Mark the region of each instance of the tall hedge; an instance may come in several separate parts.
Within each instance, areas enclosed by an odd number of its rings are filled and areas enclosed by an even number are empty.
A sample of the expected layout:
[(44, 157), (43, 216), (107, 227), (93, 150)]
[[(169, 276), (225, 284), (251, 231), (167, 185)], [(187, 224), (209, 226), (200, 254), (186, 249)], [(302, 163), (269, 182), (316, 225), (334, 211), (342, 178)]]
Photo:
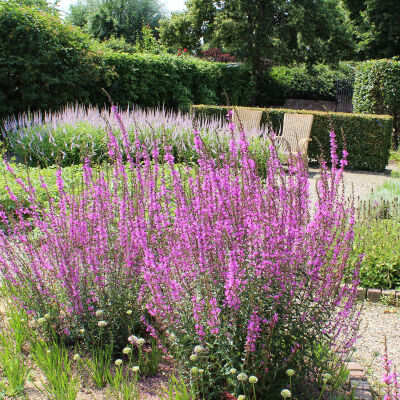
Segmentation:
[[(322, 111), (303, 111), (283, 109), (263, 109), (263, 114), (261, 124), (269, 124), (275, 132), (280, 133), (283, 123), (284, 113), (292, 113), (313, 114), (314, 118), (311, 133), (312, 140), (308, 148), (308, 158), (318, 160), (321, 154), (321, 149), (326, 158), (330, 153), (329, 134), (331, 125), (337, 134), (339, 150), (343, 150), (343, 137), (346, 143), (346, 147), (349, 154), (348, 158), (349, 164), (347, 168), (380, 172), (385, 169), (388, 163), (391, 145), (391, 136), (393, 128), (393, 117), (386, 115), (375, 115), (321, 112)], [(204, 118), (219, 117), (224, 118), (228, 107), (218, 106), (196, 105), (191, 110), (195, 118)]]
[(399, 142), (400, 122), (400, 61), (393, 59), (384, 59), (380, 60), (373, 60), (362, 63), (356, 68), (353, 103), (354, 111), (362, 113), (391, 114), (394, 118), (394, 123), (395, 133), (393, 143), (394, 147), (398, 147)]
[(77, 28), (67, 25), (56, 16), (18, 5), (12, 2), (0, 2), (0, 117), (26, 111), (56, 109), (68, 103), (74, 102), (102, 105), (108, 102), (102, 88), (107, 90), (114, 101), (122, 105), (135, 103), (141, 106), (154, 106), (163, 104), (169, 108), (186, 108), (193, 103), (226, 104), (225, 91), (233, 104), (249, 104), (251, 97), (249, 90), (250, 71), (246, 66), (209, 62), (186, 56), (179, 57), (171, 55), (131, 54), (108, 51), (94, 42)]
[(90, 41), (85, 35), (76, 28), (63, 24), (57, 16), (21, 6), (11, 1), (0, 3), (0, 116), (29, 110), (48, 109), (57, 108), (69, 102), (79, 101), (86, 104), (91, 100), (93, 89), (102, 79), (112, 73), (104, 68), (99, 54), (91, 50)]

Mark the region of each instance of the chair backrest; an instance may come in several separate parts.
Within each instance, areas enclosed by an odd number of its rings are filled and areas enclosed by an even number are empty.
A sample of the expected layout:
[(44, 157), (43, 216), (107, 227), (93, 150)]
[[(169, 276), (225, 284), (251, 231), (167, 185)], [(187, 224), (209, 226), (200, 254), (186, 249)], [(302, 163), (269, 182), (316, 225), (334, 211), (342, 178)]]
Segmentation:
[(313, 114), (305, 114), (285, 113), (282, 134), (282, 138), (285, 142), (284, 151), (290, 153), (295, 153), (299, 152), (307, 154), (307, 150), (313, 121)]
[(233, 114), (233, 121), (239, 131), (241, 125), (247, 135), (253, 135), (258, 133), (260, 129), (260, 125), (263, 112), (262, 110), (254, 110), (243, 108), (235, 108)]

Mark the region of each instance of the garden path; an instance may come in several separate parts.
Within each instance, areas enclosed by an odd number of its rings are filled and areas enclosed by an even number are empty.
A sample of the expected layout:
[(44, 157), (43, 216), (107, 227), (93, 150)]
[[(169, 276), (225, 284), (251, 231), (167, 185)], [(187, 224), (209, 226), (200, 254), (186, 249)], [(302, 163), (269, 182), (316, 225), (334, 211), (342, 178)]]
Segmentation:
[[(395, 307), (387, 306), (383, 304), (375, 304), (365, 301), (361, 314), (359, 337), (355, 345), (355, 351), (352, 357), (365, 367), (369, 382), (376, 391), (382, 381), (383, 370), (381, 357), (383, 356), (385, 350), (384, 343), (386, 336), (389, 357), (392, 361), (397, 371), (400, 371), (400, 307)], [(391, 178), (392, 171), (400, 171), (400, 165), (390, 164), (383, 173), (356, 171), (346, 171), (344, 174), (344, 191), (346, 196), (350, 196), (353, 192), (356, 205), (361, 200), (366, 200), (375, 188)], [(316, 200), (316, 194), (315, 185), (320, 176), (319, 170), (310, 168), (310, 195), (312, 200)]]

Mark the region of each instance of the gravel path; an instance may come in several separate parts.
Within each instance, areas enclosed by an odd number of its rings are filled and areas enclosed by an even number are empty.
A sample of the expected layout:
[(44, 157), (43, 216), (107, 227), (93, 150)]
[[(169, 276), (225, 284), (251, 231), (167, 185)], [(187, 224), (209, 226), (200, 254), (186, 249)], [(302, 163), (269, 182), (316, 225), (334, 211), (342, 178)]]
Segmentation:
[(385, 349), (384, 342), (386, 337), (389, 358), (393, 363), (397, 371), (400, 371), (400, 308), (387, 306), (380, 304), (373, 304), (366, 301), (363, 308), (361, 318), (359, 334), (361, 335), (355, 346), (356, 349), (352, 357), (365, 367), (371, 386), (376, 390), (382, 382), (381, 379), (383, 372), (381, 356), (383, 356)]
[[(384, 353), (384, 342), (386, 337), (389, 358), (391, 359), (398, 372), (400, 372), (400, 308), (371, 303), (367, 301), (365, 301), (361, 316), (359, 332), (360, 336), (355, 345), (356, 350), (353, 355), (354, 359), (364, 366), (367, 373), (370, 384), (376, 391), (381, 382), (383, 371), (381, 358)], [(385, 172), (379, 173), (355, 171), (344, 172), (344, 188), (345, 194), (349, 196), (353, 193), (356, 205), (360, 199), (362, 200), (367, 199), (373, 189), (391, 179), (391, 170), (399, 170), (399, 165), (389, 165)], [(315, 188), (315, 184), (320, 176), (318, 169), (310, 169), (310, 195), (312, 199), (316, 197)]]
[[(354, 190), (354, 198), (356, 201), (360, 199), (367, 199), (375, 187), (380, 185), (386, 181), (392, 179), (390, 175), (392, 170), (399, 170), (400, 167), (396, 165), (389, 165), (385, 171), (381, 173), (365, 171), (346, 171), (344, 174), (344, 184), (345, 194), (350, 196)], [(309, 170), (310, 192), (311, 198), (315, 198), (315, 185), (320, 176), (319, 169), (311, 168)]]

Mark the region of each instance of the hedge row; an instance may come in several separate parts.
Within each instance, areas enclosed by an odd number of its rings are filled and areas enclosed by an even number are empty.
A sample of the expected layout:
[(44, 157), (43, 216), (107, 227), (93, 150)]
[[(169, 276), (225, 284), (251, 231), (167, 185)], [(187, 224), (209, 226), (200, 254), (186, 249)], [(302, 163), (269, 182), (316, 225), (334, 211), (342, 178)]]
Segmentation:
[[(388, 163), (391, 145), (391, 138), (393, 127), (393, 117), (386, 115), (370, 115), (362, 114), (330, 113), (318, 111), (302, 111), (283, 109), (261, 109), (264, 111), (261, 124), (269, 124), (276, 133), (280, 132), (283, 122), (284, 113), (294, 113), (313, 114), (314, 118), (311, 133), (312, 141), (309, 146), (308, 151), (309, 158), (319, 160), (321, 152), (327, 157), (330, 153), (329, 134), (331, 125), (338, 136), (338, 145), (340, 152), (343, 148), (343, 138), (345, 141), (345, 145), (349, 154), (348, 159), (350, 169), (367, 170), (380, 172), (384, 170)], [(219, 106), (196, 105), (191, 108), (194, 118), (224, 117), (227, 111), (227, 107)]]
[(10, 2), (2, 2), (0, 6), (0, 117), (27, 111), (57, 109), (68, 103), (95, 104), (99, 105), (108, 104), (108, 100), (101, 88), (105, 88), (114, 101), (124, 106), (135, 103), (142, 106), (155, 106), (163, 104), (168, 107), (184, 109), (194, 103), (226, 103), (225, 90), (232, 104), (248, 104), (251, 99), (249, 82), (250, 72), (246, 65), (230, 65), (205, 61), (190, 57), (181, 57), (165, 54), (158, 55), (117, 53), (107, 50), (95, 43), (77, 28), (65, 24), (54, 16)]
[(394, 147), (398, 147), (398, 140), (400, 129), (400, 61), (393, 59), (384, 59), (380, 60), (373, 60), (362, 63), (356, 68), (353, 103), (355, 112), (366, 113), (389, 114), (394, 117), (394, 122), (395, 134), (393, 143)]
[[(123, 106), (134, 104), (144, 107), (164, 105), (168, 108), (186, 109), (192, 104), (225, 104), (248, 105), (252, 98), (249, 68), (243, 64), (230, 64), (210, 62), (187, 56), (179, 57), (167, 54), (130, 54), (111, 51), (95, 42), (77, 28), (66, 24), (55, 16), (10, 2), (0, 2), (0, 117), (27, 111), (58, 109), (68, 103), (92, 104), (101, 106), (110, 103), (101, 88), (105, 88), (114, 101)], [(310, 72), (304, 66), (294, 67), (274, 67), (265, 74), (256, 97), (258, 105), (282, 105), (287, 98), (333, 99), (335, 95), (335, 84), (337, 79), (352, 79), (352, 66), (341, 65), (336, 72), (323, 65)]]

